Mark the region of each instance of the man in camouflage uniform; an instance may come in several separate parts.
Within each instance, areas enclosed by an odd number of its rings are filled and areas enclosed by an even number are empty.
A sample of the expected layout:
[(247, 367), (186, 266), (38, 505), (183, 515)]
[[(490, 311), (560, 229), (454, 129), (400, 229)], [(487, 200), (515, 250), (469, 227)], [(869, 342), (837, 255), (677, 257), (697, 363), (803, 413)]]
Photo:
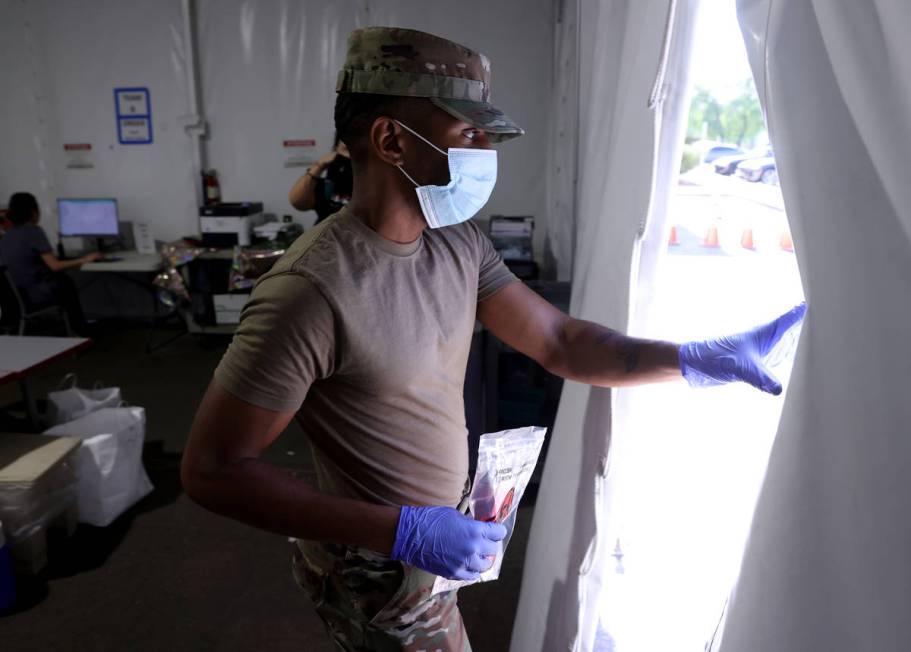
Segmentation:
[(362, 548), (298, 540), (292, 563), (293, 576), (312, 600), (330, 635), (343, 650), (391, 652), (404, 651), (412, 652), (441, 650), (459, 652), (470, 652), (470, 647), (457, 605), (456, 592), (451, 591), (431, 596), (431, 590), (436, 576), (421, 569), (392, 560), (389, 556)]
[[(349, 37), (347, 58), (337, 80), (336, 129), (351, 152), (355, 181), (351, 204), (307, 232), (258, 284), (200, 410), (184, 458), (184, 484), (194, 499), (217, 512), (297, 538), (292, 564), (294, 578), (311, 597), (333, 640), (342, 650), (471, 651), (453, 591), (430, 595), (437, 573), (456, 579), (474, 578), (491, 564), (489, 555), (466, 554), (454, 565), (443, 567), (391, 555), (405, 539), (399, 505), (441, 505), (480, 532), (503, 526), (476, 522), (462, 515), (467, 507), (467, 453), (461, 388), (477, 303), (516, 282), (482, 232), (471, 223), (423, 234), (426, 224), (417, 209), (412, 183), (391, 166), (378, 166), (372, 150), (376, 124), (395, 130), (413, 151), (395, 162), (406, 175), (445, 186), (449, 179), (444, 147), (485, 148), (525, 132), (490, 102), (490, 63), (485, 56), (441, 37), (407, 29), (372, 27), (354, 31)], [(209, 450), (225, 447), (225, 429), (236, 430), (255, 405), (273, 415), (235, 435), (238, 440), (254, 439), (253, 431), (267, 431), (270, 441), (299, 406), (298, 420), (313, 442), (323, 506), (335, 495), (396, 508), (391, 521), (396, 538), (346, 535), (296, 528), (274, 518), (248, 513), (223, 496), (228, 483), (205, 486), (194, 469)], [(396, 193), (417, 216), (403, 231), (368, 222), (370, 213), (389, 204)], [(422, 317), (428, 297), (409, 296), (409, 278), (425, 278), (437, 276), (431, 295), (441, 298), (430, 324)], [(318, 402), (323, 390), (333, 403), (351, 399), (366, 414), (355, 425)], [(382, 361), (347, 353), (361, 336), (366, 328), (372, 346), (388, 346), (392, 353)], [(374, 302), (387, 288), (367, 284), (401, 273), (405, 265), (416, 267), (401, 282), (402, 295)], [(332, 386), (334, 379), (376, 366), (381, 372), (358, 385)], [(447, 340), (437, 369), (425, 352), (436, 349), (439, 336)], [(374, 387), (392, 375), (401, 383), (379, 393)], [(424, 133), (443, 147), (443, 157), (421, 142)], [(327, 266), (349, 258), (354, 269), (326, 271)], [(416, 331), (398, 347), (389, 341), (399, 332)], [(418, 366), (395, 369), (413, 350)], [(290, 332), (290, 312), (307, 330)], [(369, 256), (383, 256), (382, 264), (359, 267)], [(371, 469), (373, 459), (392, 468), (387, 474)], [(353, 459), (380, 440), (385, 448)], [(258, 451), (267, 443), (261, 439), (241, 449)], [(408, 433), (403, 442), (387, 437), (389, 431)], [(349, 285), (362, 276), (355, 293)], [(298, 397), (285, 402), (283, 393)]]
[[(373, 27), (351, 33), (346, 62), (337, 82), (336, 131), (351, 153), (354, 180), (352, 198), (344, 208), (302, 235), (255, 287), (235, 335), (199, 407), (183, 457), (181, 475), (186, 493), (206, 508), (260, 528), (296, 538), (292, 574), (311, 597), (339, 650), (469, 652), (469, 642), (452, 592), (430, 595), (435, 576), (471, 581), (489, 568), (507, 531), (501, 524), (476, 521), (464, 515), (468, 458), (462, 386), (476, 319), (499, 339), (564, 378), (606, 387), (679, 379), (705, 384), (743, 380), (770, 391), (781, 390), (756, 360), (787, 329), (776, 324), (722, 341), (683, 345), (639, 340), (559, 312), (514, 277), (471, 217), (486, 202), (496, 178), (496, 154), (490, 144), (518, 136), (524, 131), (490, 102), (490, 65), (485, 56), (437, 36), (405, 29)], [(295, 417), (310, 441), (319, 489), (258, 458)]]
[[(366, 549), (300, 540), (293, 558), (293, 572), (296, 579), (312, 598), (331, 635), (343, 649), (370, 650), (444, 650), (469, 651), (470, 647), (457, 606), (455, 590), (431, 597), (435, 575)], [(490, 102), (490, 64), (487, 57), (447, 40), (413, 30), (375, 27), (356, 30), (349, 36), (347, 58), (338, 78), (336, 90), (340, 94), (363, 94), (423, 98), (459, 120), (484, 130), (492, 140), (500, 141), (521, 135), (525, 132)]]

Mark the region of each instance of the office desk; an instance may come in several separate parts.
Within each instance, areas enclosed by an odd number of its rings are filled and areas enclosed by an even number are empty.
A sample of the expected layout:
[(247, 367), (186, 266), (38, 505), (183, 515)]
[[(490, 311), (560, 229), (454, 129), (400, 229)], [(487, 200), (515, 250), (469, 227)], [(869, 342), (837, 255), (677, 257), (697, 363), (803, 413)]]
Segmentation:
[(157, 288), (151, 282), (161, 268), (161, 257), (157, 254), (140, 254), (134, 251), (111, 253), (122, 261), (85, 263), (74, 275), (84, 311), (88, 319), (120, 319), (143, 323), (148, 323), (159, 315), (159, 310), (156, 295)]
[[(123, 259), (115, 262), (96, 262), (83, 264), (75, 276), (86, 316), (93, 319), (115, 318), (124, 320), (139, 321), (150, 325), (146, 340), (146, 352), (157, 350), (183, 334), (204, 335), (233, 333), (235, 325), (201, 325), (196, 322), (191, 308), (182, 305), (166, 310), (158, 299), (159, 288), (152, 283), (152, 277), (162, 270), (162, 260), (159, 254), (140, 254), (134, 251), (111, 253)], [(225, 261), (225, 285), (234, 255), (234, 248), (202, 251), (196, 259)], [(154, 344), (153, 338), (158, 326), (176, 317), (180, 324), (181, 332)], [(134, 288), (143, 288), (145, 296), (141, 296)]]
[(91, 345), (91, 340), (86, 338), (68, 337), (15, 336), (5, 335), (0, 337), (0, 372), (10, 372), (19, 376), (31, 373), (57, 360), (75, 354)]
[(157, 272), (161, 266), (161, 257), (157, 254), (143, 254), (133, 251), (127, 252), (115, 252), (110, 255), (122, 258), (122, 260), (110, 262), (97, 262), (87, 263), (81, 266), (81, 271), (88, 272), (127, 272), (146, 273)]
[(19, 382), (28, 417), (33, 429), (41, 430), (34, 396), (31, 390), (28, 376), (53, 362), (75, 354), (89, 347), (92, 343), (91, 339), (29, 336), (0, 336), (0, 383), (15, 381)]

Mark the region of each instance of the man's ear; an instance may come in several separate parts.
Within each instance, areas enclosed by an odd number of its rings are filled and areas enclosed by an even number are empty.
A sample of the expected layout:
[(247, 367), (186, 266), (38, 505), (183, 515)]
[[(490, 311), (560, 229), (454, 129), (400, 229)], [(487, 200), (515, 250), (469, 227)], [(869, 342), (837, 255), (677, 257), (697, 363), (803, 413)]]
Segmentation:
[(380, 160), (395, 166), (403, 163), (402, 130), (390, 117), (378, 117), (372, 124), (368, 137), (369, 146)]

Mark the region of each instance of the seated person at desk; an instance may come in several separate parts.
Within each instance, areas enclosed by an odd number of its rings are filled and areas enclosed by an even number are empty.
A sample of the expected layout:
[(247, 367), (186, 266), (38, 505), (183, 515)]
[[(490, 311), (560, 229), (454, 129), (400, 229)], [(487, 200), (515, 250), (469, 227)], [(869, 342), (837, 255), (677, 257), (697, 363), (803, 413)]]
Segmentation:
[(11, 278), (28, 306), (37, 307), (59, 304), (66, 312), (72, 329), (81, 336), (88, 330), (79, 300), (76, 286), (71, 277), (61, 272), (68, 269), (75, 269), (101, 258), (101, 253), (94, 252), (72, 260), (61, 260), (55, 255), (43, 229), (38, 225), (40, 218), (40, 209), (35, 197), (27, 192), (14, 193), (9, 201), (7, 217), (13, 226), (0, 240), (0, 261), (7, 267)]
[(306, 174), (299, 178), (289, 193), (289, 201), (294, 208), (303, 211), (314, 209), (317, 214), (316, 224), (338, 211), (351, 199), (353, 180), (350, 155), (347, 147), (336, 134), (332, 151), (321, 158), (307, 170)]

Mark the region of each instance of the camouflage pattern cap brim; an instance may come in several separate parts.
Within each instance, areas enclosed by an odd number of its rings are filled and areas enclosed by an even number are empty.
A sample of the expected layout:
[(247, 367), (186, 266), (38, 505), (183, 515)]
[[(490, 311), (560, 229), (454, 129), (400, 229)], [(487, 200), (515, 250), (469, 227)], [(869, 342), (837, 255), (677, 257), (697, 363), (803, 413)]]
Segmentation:
[(502, 111), (488, 102), (482, 102), (432, 97), (429, 101), (454, 117), (486, 132), (490, 140), (494, 142), (501, 142), (524, 135), (525, 131)]
[(447, 39), (415, 30), (391, 27), (368, 27), (353, 31), (349, 36), (346, 60), (339, 74), (336, 89), (340, 93), (363, 93), (426, 98), (455, 117), (486, 131), (497, 141), (522, 135), (524, 131), (490, 102), (490, 62), (486, 56)]

